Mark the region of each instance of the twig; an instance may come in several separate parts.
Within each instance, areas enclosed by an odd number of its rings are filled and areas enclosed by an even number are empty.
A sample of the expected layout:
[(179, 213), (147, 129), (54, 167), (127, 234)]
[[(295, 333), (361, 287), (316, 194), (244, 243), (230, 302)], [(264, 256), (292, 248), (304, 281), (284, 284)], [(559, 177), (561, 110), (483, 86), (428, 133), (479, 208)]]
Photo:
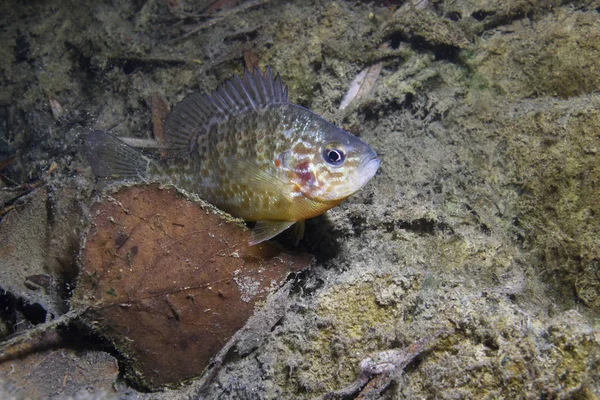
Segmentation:
[(132, 147), (138, 148), (155, 149), (163, 149), (166, 147), (160, 143), (156, 140), (152, 139), (146, 139), (126, 137), (120, 137), (121, 140), (127, 144)]
[(18, 358), (41, 349), (44, 349), (61, 343), (63, 339), (57, 330), (59, 327), (68, 325), (81, 314), (81, 310), (72, 310), (57, 319), (47, 322), (10, 339), (0, 345), (0, 363), (13, 359)]
[(246, 10), (263, 5), (271, 1), (272, 0), (254, 0), (243, 3), (237, 7), (227, 10), (221, 12), (211, 19), (205, 22), (200, 23), (194, 28), (190, 31), (182, 36), (172, 40), (178, 40), (185, 39), (195, 34), (200, 31), (208, 28), (216, 24), (224, 19), (232, 16)]
[(400, 349), (394, 349), (383, 351), (376, 353), (371, 357), (365, 359), (360, 362), (360, 374), (354, 382), (347, 386), (339, 390), (327, 393), (313, 400), (341, 399), (358, 393), (357, 399), (370, 398), (369, 395), (380, 393), (387, 388), (390, 383), (398, 376), (402, 373), (403, 369), (425, 350), (443, 331), (439, 331), (431, 335), (427, 336), (407, 347)]
[[(22, 197), (30, 193), (34, 190), (46, 184), (46, 177), (51, 175), (57, 167), (57, 163), (53, 162), (45, 173), (45, 176), (38, 177), (34, 181), (27, 183), (22, 184), (15, 188), (11, 188), (10, 191), (15, 193), (14, 196), (4, 203), (0, 205), (0, 217), (2, 217), (13, 209), (14, 209), (13, 203)], [(0, 178), (5, 178), (1, 173)]]

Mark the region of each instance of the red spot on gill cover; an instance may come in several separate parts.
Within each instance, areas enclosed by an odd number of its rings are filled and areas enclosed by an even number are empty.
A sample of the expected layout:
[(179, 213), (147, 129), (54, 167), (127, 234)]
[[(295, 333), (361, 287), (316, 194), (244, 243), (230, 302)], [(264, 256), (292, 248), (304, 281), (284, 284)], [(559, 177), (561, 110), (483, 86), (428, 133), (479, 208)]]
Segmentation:
[(307, 187), (313, 186), (315, 179), (314, 175), (309, 167), (309, 161), (304, 161), (296, 166), (294, 171), (300, 182), (299, 182), (302, 186)]

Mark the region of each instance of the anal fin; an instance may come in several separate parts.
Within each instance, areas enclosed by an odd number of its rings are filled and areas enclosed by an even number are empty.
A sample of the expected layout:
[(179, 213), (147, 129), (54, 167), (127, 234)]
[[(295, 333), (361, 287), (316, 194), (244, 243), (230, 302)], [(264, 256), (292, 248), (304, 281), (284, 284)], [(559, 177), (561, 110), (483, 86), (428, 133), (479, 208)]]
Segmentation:
[(256, 223), (252, 231), (250, 240), (249, 241), (250, 246), (258, 244), (262, 242), (270, 239), (289, 228), (296, 221), (279, 221), (264, 220), (256, 222)]
[(299, 220), (301, 221), (297, 221), (292, 230), (292, 237), (294, 245), (297, 246), (299, 243), (301, 239), (303, 239), (305, 232), (305, 220)]

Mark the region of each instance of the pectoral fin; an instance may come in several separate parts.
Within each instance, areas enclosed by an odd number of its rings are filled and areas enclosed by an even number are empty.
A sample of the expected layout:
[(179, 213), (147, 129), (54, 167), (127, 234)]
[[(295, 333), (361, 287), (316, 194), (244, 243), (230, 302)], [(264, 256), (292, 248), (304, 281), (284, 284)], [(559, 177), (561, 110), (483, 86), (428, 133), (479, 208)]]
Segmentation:
[(252, 231), (251, 236), (249, 243), (250, 246), (258, 244), (262, 242), (270, 239), (289, 228), (296, 221), (275, 221), (264, 220), (256, 222), (256, 223)]

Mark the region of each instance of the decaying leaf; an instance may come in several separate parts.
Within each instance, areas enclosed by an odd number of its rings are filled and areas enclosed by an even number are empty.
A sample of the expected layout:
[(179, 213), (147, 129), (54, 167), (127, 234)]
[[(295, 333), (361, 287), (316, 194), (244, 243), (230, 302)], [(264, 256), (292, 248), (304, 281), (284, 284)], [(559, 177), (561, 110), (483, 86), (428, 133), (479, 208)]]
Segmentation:
[(373, 88), (381, 72), (383, 64), (379, 62), (363, 69), (354, 79), (351, 83), (349, 88), (342, 100), (339, 109), (342, 110), (346, 109), (352, 102), (359, 102), (367, 97)]
[(256, 302), (265, 299), (270, 290), (279, 286), (289, 272), (307, 267), (312, 258), (306, 256), (292, 255), (269, 243), (248, 247), (249, 233), (243, 224), (204, 203), (192, 201), (172, 188), (161, 188), (156, 185), (139, 185), (120, 189), (92, 207), (93, 222), (82, 252), (82, 269), (73, 302), (77, 308), (88, 310), (82, 315), (84, 321), (110, 340), (129, 361), (132, 367), (128, 375), (140, 385), (152, 389), (164, 386), (174, 386), (187, 379), (200, 375), (209, 363), (211, 358), (252, 315)]

